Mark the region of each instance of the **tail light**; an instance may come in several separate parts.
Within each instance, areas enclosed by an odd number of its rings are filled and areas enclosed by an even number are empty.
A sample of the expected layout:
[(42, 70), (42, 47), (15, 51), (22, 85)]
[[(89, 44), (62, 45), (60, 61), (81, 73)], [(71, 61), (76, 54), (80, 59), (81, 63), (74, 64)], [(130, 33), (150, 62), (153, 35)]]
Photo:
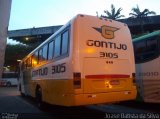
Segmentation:
[(73, 74), (73, 82), (74, 88), (79, 89), (77, 88), (81, 88), (81, 73), (76, 72), (74, 73)]

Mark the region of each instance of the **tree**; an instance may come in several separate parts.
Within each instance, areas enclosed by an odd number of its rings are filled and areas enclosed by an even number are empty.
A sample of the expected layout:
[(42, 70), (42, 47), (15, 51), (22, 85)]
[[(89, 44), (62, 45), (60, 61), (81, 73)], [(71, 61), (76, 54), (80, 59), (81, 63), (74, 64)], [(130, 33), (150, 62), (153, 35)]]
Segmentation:
[(141, 12), (138, 6), (138, 4), (136, 8), (132, 8), (131, 12), (132, 11), (133, 12), (128, 14), (132, 17), (130, 18), (135, 18), (139, 19), (141, 30), (142, 35), (144, 32), (143, 23), (144, 25), (143, 21), (145, 21), (143, 19), (150, 15), (154, 15), (157, 14), (153, 11), (149, 11), (149, 9), (145, 9)]
[(139, 18), (146, 17), (150, 15), (154, 15), (157, 14), (153, 11), (149, 11), (149, 9), (145, 9), (141, 12), (138, 6), (138, 4), (136, 8), (132, 8), (133, 13), (129, 13), (130, 16), (131, 14), (131, 17), (135, 18)]
[(18, 44), (16, 45), (7, 44), (5, 55), (5, 65), (3, 66), (10, 66), (11, 70), (15, 71), (18, 65), (17, 59), (18, 61), (18, 59), (21, 60), (29, 53), (33, 50), (33, 47), (25, 45)]
[(105, 15), (101, 15), (102, 18), (107, 18), (111, 19), (116, 20), (122, 17), (126, 17), (123, 15), (121, 15), (122, 8), (119, 8), (116, 12), (116, 10), (113, 4), (111, 4), (111, 12), (107, 11), (109, 10), (104, 10), (104, 13), (106, 13), (106, 17)]

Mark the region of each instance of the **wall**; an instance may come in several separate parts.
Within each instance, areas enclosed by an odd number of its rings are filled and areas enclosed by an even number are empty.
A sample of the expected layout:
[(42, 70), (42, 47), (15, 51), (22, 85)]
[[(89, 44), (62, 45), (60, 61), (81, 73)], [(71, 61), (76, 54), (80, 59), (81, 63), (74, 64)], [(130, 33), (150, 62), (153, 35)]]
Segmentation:
[(6, 45), (7, 37), (8, 28), (10, 15), (11, 4), (12, 0), (0, 0), (0, 78), (1, 80), (2, 70), (3, 70), (4, 58)]

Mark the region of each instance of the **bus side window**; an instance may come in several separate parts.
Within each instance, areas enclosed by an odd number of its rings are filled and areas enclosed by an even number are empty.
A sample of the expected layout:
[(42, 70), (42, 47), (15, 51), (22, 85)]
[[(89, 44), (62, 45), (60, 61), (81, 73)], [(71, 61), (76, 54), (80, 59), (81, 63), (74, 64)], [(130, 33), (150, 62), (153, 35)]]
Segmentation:
[(147, 40), (147, 51), (152, 52), (156, 50), (157, 50), (158, 44), (156, 39), (151, 39)]
[(47, 54), (48, 48), (48, 44), (47, 44), (43, 46), (43, 51), (42, 56), (44, 61), (47, 60)]
[(135, 56), (136, 62), (141, 62), (144, 58), (143, 53), (145, 52), (146, 48), (146, 42), (144, 41), (139, 41), (141, 42), (136, 42), (134, 46), (135, 50)]
[(68, 52), (69, 38), (69, 31), (68, 30), (66, 31), (62, 34), (62, 55), (69, 53)]
[(61, 36), (59, 34), (55, 39), (55, 44), (54, 57), (55, 58), (59, 56), (60, 56), (60, 52), (61, 44)]
[(157, 57), (158, 55), (158, 51), (157, 53), (158, 49), (158, 44), (157, 37), (151, 37), (146, 39), (145, 39), (139, 42), (135, 42), (134, 45), (135, 59), (136, 63), (140, 63), (148, 61), (153, 59)]
[(138, 42), (136, 46), (136, 50), (137, 54), (142, 54), (145, 50), (146, 46), (146, 42), (144, 41), (140, 41), (142, 42)]
[(35, 67), (38, 63), (38, 51), (36, 51), (32, 56), (32, 67)]
[(17, 78), (18, 76), (17, 72), (12, 72), (14, 73), (8, 72), (6, 73), (2, 73), (2, 78)]
[(158, 43), (156, 38), (154, 36), (153, 38), (149, 38), (147, 41), (147, 50), (146, 59), (149, 59), (154, 57), (158, 54), (157, 49), (158, 51)]
[(48, 46), (48, 60), (53, 59), (54, 46), (54, 42), (52, 41), (51, 41)]
[(38, 63), (41, 63), (43, 60), (42, 52), (43, 53), (42, 47), (38, 52), (39, 56), (38, 54), (39, 58), (38, 56)]

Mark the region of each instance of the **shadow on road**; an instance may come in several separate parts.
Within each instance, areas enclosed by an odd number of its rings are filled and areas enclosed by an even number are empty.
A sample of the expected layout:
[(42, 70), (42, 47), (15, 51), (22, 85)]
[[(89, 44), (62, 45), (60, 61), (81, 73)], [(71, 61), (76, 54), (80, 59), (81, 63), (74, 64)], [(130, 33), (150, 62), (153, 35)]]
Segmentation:
[[(51, 118), (56, 119), (91, 119), (89, 118), (94, 119), (100, 119), (105, 117), (105, 113), (97, 110), (93, 110), (88, 108), (85, 106), (72, 107), (68, 107), (53, 105), (45, 104), (45, 108), (42, 110), (41, 111), (41, 117), (45, 117), (45, 119), (53, 119)], [(36, 103), (34, 99), (30, 97), (21, 97), (25, 100), (36, 107)]]
[[(3, 118), (14, 118), (15, 115), (16, 117), (17, 115), (18, 119), (76, 119), (89, 119), (87, 118), (98, 119), (103, 118), (105, 117), (105, 113), (92, 109), (90, 109), (84, 106), (76, 107), (69, 107), (57, 106), (47, 105), (45, 106), (45, 110), (40, 110), (37, 108), (35, 100), (33, 98), (26, 96), (28, 97), (22, 97), (19, 92), (17, 88), (18, 87), (0, 87), (0, 119)], [(12, 117), (9, 117), (10, 116)]]

